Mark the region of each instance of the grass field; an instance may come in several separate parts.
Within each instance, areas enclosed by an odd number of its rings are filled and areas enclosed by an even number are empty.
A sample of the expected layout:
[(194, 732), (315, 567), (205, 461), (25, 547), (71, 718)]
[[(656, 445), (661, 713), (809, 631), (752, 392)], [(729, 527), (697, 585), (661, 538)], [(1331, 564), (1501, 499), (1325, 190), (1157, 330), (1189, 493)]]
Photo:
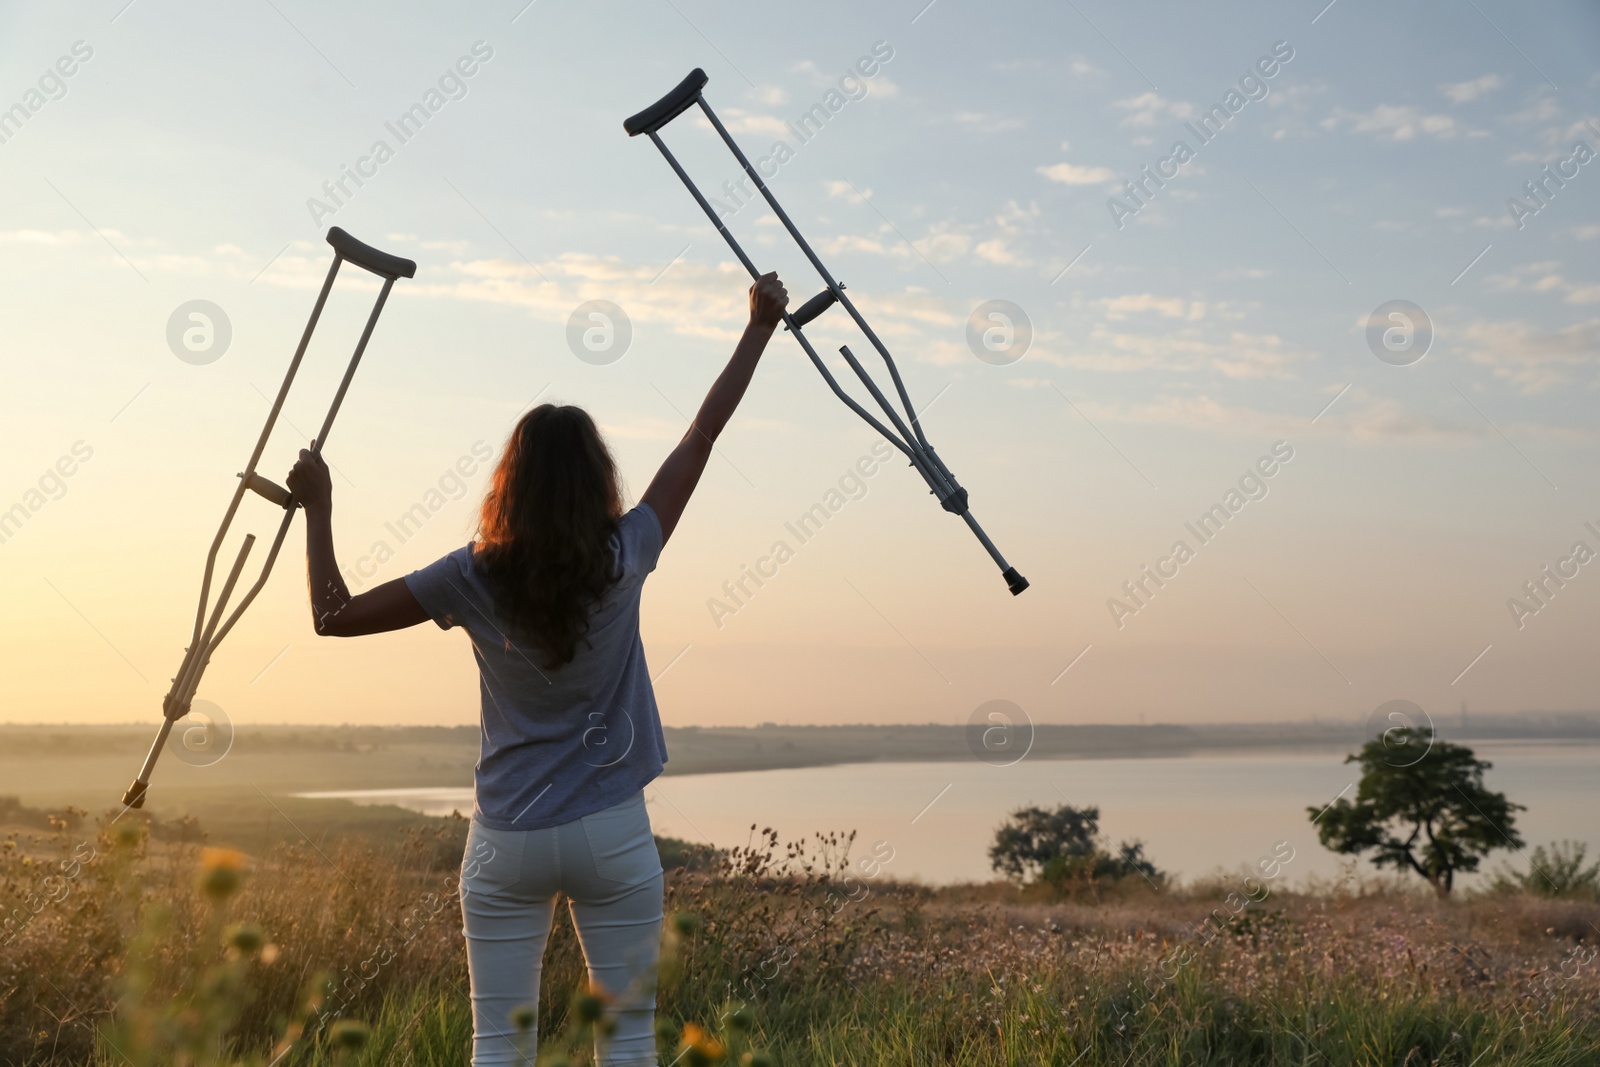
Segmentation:
[[(888, 881), (868, 849), (834, 838), (792, 844), (757, 834), (751, 848), (723, 852), (670, 848), (667, 953), (659, 990), (662, 1062), (717, 1062), (878, 1065), (1405, 1065), (1600, 1065), (1600, 903), (1511, 896), (1441, 901), (1385, 883), (1345, 880), (1304, 893), (1264, 892), (1252, 901), (1226, 879), (1159, 892), (1139, 884), (1086, 889), (1073, 897), (996, 885), (931, 889)], [(263, 1064), (279, 1053), (283, 1064), (464, 1064), (470, 1029), (455, 884), (465, 827), (460, 820), (392, 820), (236, 853), (201, 851), (202, 821), (127, 816), (112, 826), (12, 807), (0, 868), (9, 922), (0, 938), (0, 1064)], [(543, 1061), (590, 1062), (584, 1013), (600, 1004), (574, 1001), (582, 966), (570, 925), (562, 918), (552, 941), (538, 1023)]]

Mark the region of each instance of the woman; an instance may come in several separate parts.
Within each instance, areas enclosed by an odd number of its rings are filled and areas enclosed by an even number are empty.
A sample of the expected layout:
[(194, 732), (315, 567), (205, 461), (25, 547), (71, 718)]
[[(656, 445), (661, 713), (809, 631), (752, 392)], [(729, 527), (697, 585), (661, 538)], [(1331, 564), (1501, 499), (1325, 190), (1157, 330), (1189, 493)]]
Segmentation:
[(303, 450), (287, 484), (306, 512), (310, 600), (317, 634), (348, 637), (405, 628), (426, 621), (467, 630), (480, 672), (482, 750), (475, 771), (475, 805), (462, 872), (461, 895), (474, 1013), (473, 1066), (532, 1062), (532, 1035), (519, 1035), (509, 1018), (516, 1008), (538, 1004), (541, 963), (558, 891), (566, 894), (592, 982), (609, 999), (614, 1031), (596, 1042), (602, 1067), (657, 1064), (653, 1017), (664, 882), (641, 790), (664, 769), (664, 740), (639, 633), (640, 586), (675, 528), (721, 433), (740, 401), (787, 304), (787, 292), (773, 273), (751, 286), (749, 324), (684, 437), (662, 464), (637, 507), (623, 514), (615, 462), (589, 414), (573, 406), (540, 405), (518, 421), (483, 500), (477, 540), (422, 569), (352, 598), (336, 564), (331, 527), (331, 480), (320, 455)]

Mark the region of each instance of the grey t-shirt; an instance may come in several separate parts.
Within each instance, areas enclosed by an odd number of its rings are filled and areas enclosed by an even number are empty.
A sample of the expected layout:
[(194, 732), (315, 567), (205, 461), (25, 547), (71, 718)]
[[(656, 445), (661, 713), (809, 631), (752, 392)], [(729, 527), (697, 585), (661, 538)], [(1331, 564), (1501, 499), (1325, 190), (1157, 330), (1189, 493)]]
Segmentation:
[(640, 636), (639, 613), (643, 579), (655, 568), (663, 543), (659, 520), (651, 508), (641, 503), (621, 517), (611, 543), (621, 577), (592, 611), (589, 630), (572, 661), (558, 669), (547, 668), (542, 653), (506, 633), (504, 620), (494, 611), (492, 592), (474, 566), (470, 544), (405, 577), (412, 595), (442, 629), (461, 626), (467, 631), (480, 672), (481, 712), (481, 753), (475, 769), (475, 820), (494, 830), (529, 830), (563, 824), (622, 802), (660, 774), (666, 759), (665, 741)]

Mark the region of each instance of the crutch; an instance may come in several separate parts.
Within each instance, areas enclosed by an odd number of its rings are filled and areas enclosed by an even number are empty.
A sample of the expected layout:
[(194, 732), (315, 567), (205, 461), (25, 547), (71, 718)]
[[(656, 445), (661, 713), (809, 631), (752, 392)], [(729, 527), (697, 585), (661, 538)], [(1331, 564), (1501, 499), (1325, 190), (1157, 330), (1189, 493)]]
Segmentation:
[[(151, 774), (175, 722), (187, 715), (197, 687), (214, 651), (266, 583), (298, 506), (289, 491), (259, 474), (256, 468), (315, 329), (341, 264), (347, 260), (383, 278), (383, 284), (311, 450), (320, 454), (395, 279), (415, 276), (415, 262), (369, 247), (338, 227), (331, 227), (326, 238), (336, 252), (302, 336), (253, 451), (249, 457), (207, 556), (191, 641), (163, 703), (164, 719), (137, 777), (122, 798), (127, 808), (142, 808)], [(223, 615), (256, 537), (248, 533), (207, 617), (207, 609), (218, 552), (247, 488), (283, 509), (284, 514), (259, 576), (225, 621)]]
[[(1030, 584), (1006, 560), (970, 513), (967, 490), (960, 485), (928, 441), (890, 353), (794, 225), (701, 93), (709, 77), (697, 67), (676, 87), (651, 106), (625, 120), (624, 128), (629, 136), (648, 135), (753, 279), (761, 274), (659, 136), (660, 129), (696, 103), (824, 281), (827, 288), (784, 317), (787, 326), (835, 395), (898, 449), (919, 472), (943, 509), (962, 518), (1001, 570), (1012, 595), (1020, 594)], [(839, 349), (843, 357), (894, 426), (891, 430), (840, 387), (801, 329), (836, 303), (842, 305), (883, 359), (905, 414), (904, 420), (846, 345)]]

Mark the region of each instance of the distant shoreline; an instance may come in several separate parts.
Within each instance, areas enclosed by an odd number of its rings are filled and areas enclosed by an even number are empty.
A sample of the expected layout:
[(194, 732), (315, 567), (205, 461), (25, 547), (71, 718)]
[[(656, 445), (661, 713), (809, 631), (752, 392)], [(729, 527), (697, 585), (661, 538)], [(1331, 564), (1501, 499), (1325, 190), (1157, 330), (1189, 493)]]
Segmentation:
[[(1366, 723), (1305, 722), (1129, 725), (998, 722), (986, 718), (973, 725), (882, 725), (666, 727), (669, 775), (828, 766), (863, 763), (1190, 757), (1208, 754), (1356, 751), (1367, 738)], [(196, 780), (219, 784), (229, 778), (324, 789), (323, 781), (365, 788), (469, 783), (480, 745), (478, 726), (325, 726), (237, 723), (227, 758)], [(154, 724), (131, 723), (118, 725), (0, 724), (0, 780), (37, 778), (50, 763), (64, 771), (106, 761), (118, 777), (130, 776), (148, 745)], [(1535, 713), (1516, 716), (1475, 716), (1466, 723), (1442, 721), (1435, 724), (1441, 738), (1470, 745), (1492, 742), (1600, 744), (1600, 713)], [(174, 767), (164, 775), (188, 777), (188, 770)]]

